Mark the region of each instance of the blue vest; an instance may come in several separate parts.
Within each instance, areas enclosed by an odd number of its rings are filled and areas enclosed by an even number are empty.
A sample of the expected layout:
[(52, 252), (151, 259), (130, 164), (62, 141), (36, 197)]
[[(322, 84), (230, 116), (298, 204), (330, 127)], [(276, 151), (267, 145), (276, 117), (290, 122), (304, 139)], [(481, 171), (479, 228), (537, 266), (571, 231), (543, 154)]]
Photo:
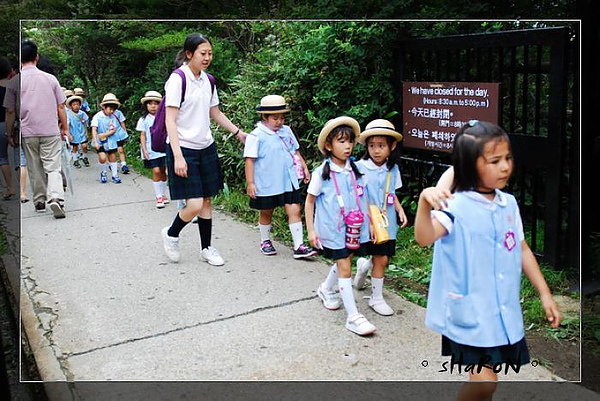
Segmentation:
[[(362, 173), (366, 188), (366, 193), (369, 204), (375, 205), (381, 209), (384, 204), (388, 170), (385, 164), (376, 169), (372, 169), (367, 166), (368, 160), (361, 159), (357, 161), (357, 165)], [(393, 203), (389, 204), (385, 201), (385, 211), (388, 222), (387, 230), (391, 240), (395, 240), (397, 235), (398, 229), (395, 207)], [(396, 180), (399, 168), (395, 164), (390, 173), (390, 180), (389, 193), (395, 196)], [(369, 230), (370, 224), (365, 231), (361, 232), (361, 243), (370, 242), (371, 239)]]
[(262, 197), (282, 194), (299, 188), (299, 181), (294, 166), (292, 155), (298, 148), (298, 144), (293, 133), (289, 127), (284, 124), (276, 133), (266, 128), (261, 122), (257, 126), (250, 134), (257, 137), (257, 142), (258, 156), (255, 160), (254, 169), (254, 180), (257, 191), (257, 195)]
[(522, 232), (522, 227), (517, 227), (518, 206), (514, 196), (496, 190), (496, 197), (493, 203), (474, 192), (460, 192), (455, 194), (447, 209), (454, 217), (452, 231), (437, 240), (434, 246), (433, 262), (426, 315), (426, 326), (461, 344), (482, 347), (490, 347), (516, 343), (524, 337), (523, 317), (520, 305), (520, 283), (522, 271), (522, 253), (518, 233)]
[[(343, 218), (340, 212), (340, 205), (337, 199), (336, 189), (334, 183), (333, 174), (336, 174), (336, 178), (346, 213), (351, 210), (360, 208), (361, 212), (366, 213), (366, 206), (364, 196), (359, 196), (358, 205), (357, 204), (356, 198), (350, 173), (351, 169), (349, 162), (347, 162), (346, 167), (342, 170), (331, 162), (331, 170), (330, 179), (322, 181), (321, 193), (316, 197), (315, 206), (315, 218), (314, 225), (323, 246), (332, 249), (342, 249), (346, 247), (345, 242), (345, 227)], [(326, 162), (325, 162), (314, 170), (313, 175), (321, 176), (323, 168)], [(357, 185), (362, 186), (363, 185), (361, 177), (356, 177)], [(363, 224), (361, 232), (365, 229), (365, 224)], [(365, 215), (365, 222), (369, 218)]]

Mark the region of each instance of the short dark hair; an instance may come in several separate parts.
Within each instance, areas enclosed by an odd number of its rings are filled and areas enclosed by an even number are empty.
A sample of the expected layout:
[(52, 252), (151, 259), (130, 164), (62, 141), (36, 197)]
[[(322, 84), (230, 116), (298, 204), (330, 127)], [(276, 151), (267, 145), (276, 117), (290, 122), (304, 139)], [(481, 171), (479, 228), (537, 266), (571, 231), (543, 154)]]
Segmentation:
[(476, 162), (479, 157), (483, 155), (484, 149), (486, 144), (491, 141), (499, 142), (505, 140), (510, 146), (510, 140), (508, 135), (502, 128), (495, 124), (489, 122), (476, 120), (471, 120), (460, 128), (455, 136), (452, 159), (454, 170), (454, 181), (452, 187), (452, 191), (463, 191), (475, 189), (480, 185), (480, 180), (477, 170)]
[(0, 79), (4, 79), (8, 77), (12, 71), (12, 66), (8, 59), (4, 57), (0, 57)]
[(26, 63), (34, 61), (38, 55), (38, 47), (33, 41), (29, 40), (24, 40), (21, 45), (21, 62)]

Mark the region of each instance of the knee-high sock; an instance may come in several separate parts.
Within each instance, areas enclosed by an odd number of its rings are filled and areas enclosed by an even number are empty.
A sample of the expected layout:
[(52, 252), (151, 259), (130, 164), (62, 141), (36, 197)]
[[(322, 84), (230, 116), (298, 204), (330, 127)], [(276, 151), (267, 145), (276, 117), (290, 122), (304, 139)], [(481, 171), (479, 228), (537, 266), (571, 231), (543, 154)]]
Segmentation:
[(348, 316), (358, 313), (357, 307), (355, 302), (354, 291), (352, 285), (352, 278), (338, 278), (338, 285), (341, 297)]

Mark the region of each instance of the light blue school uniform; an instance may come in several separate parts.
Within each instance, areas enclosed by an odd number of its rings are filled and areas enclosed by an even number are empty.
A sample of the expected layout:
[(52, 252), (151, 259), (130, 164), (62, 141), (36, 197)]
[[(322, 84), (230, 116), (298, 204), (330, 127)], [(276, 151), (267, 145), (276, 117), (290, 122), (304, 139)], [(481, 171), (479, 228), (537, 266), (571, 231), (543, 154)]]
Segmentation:
[[(333, 176), (335, 174), (346, 214), (351, 210), (359, 209), (365, 214), (366, 210), (365, 197), (362, 195), (363, 187), (362, 177), (356, 177), (357, 191), (358, 195), (358, 205), (357, 202), (350, 173), (352, 170), (348, 159), (344, 168), (339, 167), (333, 163), (330, 163), (330, 177), (327, 181), (322, 179), (322, 174), (323, 168), (328, 161), (326, 161), (313, 171), (310, 183), (307, 190), (308, 193), (316, 197), (315, 206), (314, 226), (321, 242), (324, 247), (334, 250), (344, 249), (346, 247), (345, 242), (345, 227), (343, 217), (340, 212), (340, 205), (338, 201)], [(366, 214), (364, 219), (368, 220)]]
[(83, 99), (80, 109), (86, 113), (90, 113), (91, 109), (87, 100)]
[(299, 145), (290, 127), (285, 124), (276, 132), (259, 122), (256, 127), (245, 140), (244, 157), (255, 158), (254, 171), (254, 181), (258, 196), (262, 197), (282, 194), (286, 192), (290, 192), (299, 188), (299, 182), (293, 160), (293, 154), (299, 149)]
[[(166, 154), (161, 152), (157, 152), (152, 149), (151, 144), (151, 138), (150, 129), (153, 124), (155, 119), (155, 115), (149, 114), (145, 116), (139, 118), (136, 128), (136, 131), (146, 133), (145, 138), (145, 143), (149, 158), (151, 160), (166, 156)], [(140, 145), (140, 154), (143, 161), (144, 158), (143, 151)]]
[(89, 117), (85, 112), (81, 110), (77, 113), (73, 112), (71, 109), (67, 109), (67, 114), (69, 126), (69, 131), (73, 138), (73, 143), (78, 144), (84, 143), (87, 139), (85, 133), (88, 123)]
[(117, 141), (121, 141), (127, 139), (129, 135), (128, 134), (126, 130), (121, 126), (121, 122), (124, 122), (126, 119), (125, 115), (122, 113), (120, 109), (116, 109), (113, 114), (118, 120), (119, 122), (116, 133), (113, 135), (115, 136)]
[[(398, 227), (394, 203), (389, 203), (384, 199), (386, 190), (388, 169), (386, 162), (382, 166), (378, 166), (370, 159), (360, 159), (355, 163), (363, 175), (363, 181), (366, 188), (365, 194), (369, 204), (377, 205), (381, 209), (385, 202), (385, 211), (388, 222), (387, 230), (390, 238), (395, 240), (398, 232)], [(392, 197), (390, 201), (395, 200), (395, 191), (402, 187), (401, 175), (398, 166), (394, 165), (390, 172), (390, 181), (389, 192)], [(361, 230), (361, 243), (365, 243), (371, 241), (368, 225), (366, 230)]]
[[(119, 126), (119, 122), (114, 115), (108, 116), (102, 111), (99, 111), (93, 118), (91, 123), (92, 127), (97, 127), (97, 131), (98, 135), (107, 132), (110, 128)], [(107, 150), (117, 149), (117, 143), (116, 134), (108, 136), (106, 144), (104, 145), (104, 149)], [(98, 140), (100, 142), (99, 137)]]
[(426, 326), (461, 344), (480, 347), (491, 347), (518, 343), (524, 336), (523, 318), (520, 303), (520, 283), (522, 271), (521, 242), (524, 237), (518, 206), (515, 197), (497, 189), (495, 198), (492, 202), (476, 192), (471, 191), (455, 193), (453, 199), (449, 200), (447, 211), (454, 217), (453, 222), (442, 212), (432, 212), (449, 232), (435, 242), (431, 277), (426, 314)]

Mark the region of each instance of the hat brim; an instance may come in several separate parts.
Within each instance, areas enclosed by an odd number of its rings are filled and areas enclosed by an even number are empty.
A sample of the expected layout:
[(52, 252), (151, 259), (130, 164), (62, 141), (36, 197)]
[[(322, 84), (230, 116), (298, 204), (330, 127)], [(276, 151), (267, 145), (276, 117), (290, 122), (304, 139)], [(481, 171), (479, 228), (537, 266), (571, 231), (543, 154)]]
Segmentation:
[(331, 131), (337, 127), (344, 125), (351, 127), (354, 133), (356, 138), (358, 138), (360, 134), (360, 126), (356, 120), (350, 117), (345, 116), (341, 116), (328, 121), (322, 129), (319, 135), (318, 140), (318, 147), (322, 154), (326, 154), (325, 149), (325, 144), (327, 136), (331, 133)]
[(149, 97), (144, 97), (141, 99), (141, 103), (144, 104), (149, 101), (155, 101), (159, 102), (163, 99), (151, 96)]
[(114, 105), (118, 107), (122, 104), (121, 103), (117, 101), (111, 100), (103, 102), (100, 103), (101, 106)]
[(65, 103), (68, 107), (73, 101), (77, 100), (80, 101), (81, 104), (83, 100), (80, 96), (76, 95), (74, 95), (69, 97), (68, 97)]
[(398, 142), (402, 141), (403, 135), (389, 128), (381, 128), (377, 127), (363, 131), (359, 137), (358, 141), (361, 145), (365, 145), (367, 138), (374, 136), (389, 136), (394, 138)]

